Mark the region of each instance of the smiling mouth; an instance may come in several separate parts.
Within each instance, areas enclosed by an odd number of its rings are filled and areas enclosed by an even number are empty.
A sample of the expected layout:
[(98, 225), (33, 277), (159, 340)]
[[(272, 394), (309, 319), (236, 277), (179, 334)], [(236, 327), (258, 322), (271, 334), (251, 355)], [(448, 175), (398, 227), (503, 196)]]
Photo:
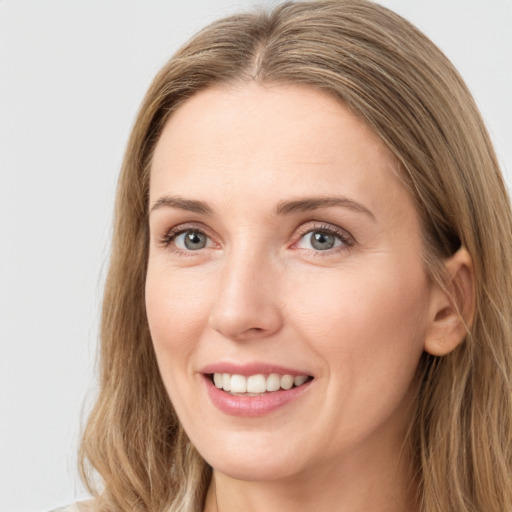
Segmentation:
[(287, 374), (282, 375), (274, 373), (268, 374), (257, 374), (248, 376), (244, 376), (239, 374), (219, 373), (207, 374), (212, 383), (218, 388), (232, 395), (239, 396), (261, 396), (270, 393), (282, 390), (289, 390), (293, 388), (299, 387), (312, 380), (313, 376), (303, 375), (294, 376)]

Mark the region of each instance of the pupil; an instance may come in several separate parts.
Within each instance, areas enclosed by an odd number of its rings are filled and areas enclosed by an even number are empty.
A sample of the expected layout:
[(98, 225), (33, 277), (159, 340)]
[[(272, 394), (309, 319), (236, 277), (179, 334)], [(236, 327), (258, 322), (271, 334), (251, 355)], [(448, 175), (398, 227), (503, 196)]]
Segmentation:
[(312, 237), (312, 245), (315, 249), (322, 250), (326, 250), (331, 248), (334, 246), (335, 242), (334, 236), (327, 233), (315, 232)]
[(194, 250), (203, 249), (206, 245), (206, 237), (204, 234), (197, 232), (188, 232), (185, 236), (184, 240), (184, 244), (187, 249)]

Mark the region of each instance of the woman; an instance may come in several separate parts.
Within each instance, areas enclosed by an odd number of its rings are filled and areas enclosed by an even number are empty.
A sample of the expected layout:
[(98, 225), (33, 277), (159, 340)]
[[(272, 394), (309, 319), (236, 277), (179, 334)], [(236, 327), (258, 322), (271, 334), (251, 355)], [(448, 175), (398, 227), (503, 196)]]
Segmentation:
[[(506, 511), (512, 508), (510, 349), (511, 219), (508, 199), (489, 138), (471, 96), (456, 71), (435, 46), (407, 22), (386, 9), (363, 0), (287, 3), (269, 13), (238, 15), (210, 25), (183, 47), (157, 76), (144, 101), (132, 133), (119, 182), (113, 249), (103, 308), (100, 394), (88, 422), (82, 444), (83, 473), (95, 495), (90, 510), (200, 511), (281, 510)], [(95, 469), (105, 483), (95, 492), (88, 469)]]

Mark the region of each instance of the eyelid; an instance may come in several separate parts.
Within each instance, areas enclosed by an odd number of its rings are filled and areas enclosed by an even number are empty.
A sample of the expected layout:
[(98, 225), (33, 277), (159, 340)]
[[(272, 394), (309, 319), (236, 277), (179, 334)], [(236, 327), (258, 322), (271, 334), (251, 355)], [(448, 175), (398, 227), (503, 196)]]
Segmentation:
[(201, 223), (193, 222), (186, 223), (182, 223), (174, 226), (166, 230), (162, 235), (158, 237), (158, 244), (164, 247), (168, 247), (179, 235), (189, 231), (193, 231), (201, 233), (205, 235), (212, 241), (215, 243), (214, 237), (209, 229)]
[[(333, 235), (337, 237), (343, 242), (342, 246), (324, 250), (324, 251), (312, 249), (310, 251), (321, 256), (323, 252), (327, 255), (337, 251), (342, 251), (350, 249), (355, 245), (356, 241), (350, 232), (334, 224), (318, 221), (310, 221), (302, 224), (295, 232), (293, 236), (293, 242), (290, 248), (300, 250), (297, 246), (302, 238), (307, 234), (316, 231), (322, 231)], [(202, 233), (208, 237), (213, 243), (218, 246), (217, 238), (210, 229), (200, 222), (186, 222), (175, 225), (168, 229), (161, 235), (157, 239), (159, 245), (163, 247), (168, 247), (177, 236), (188, 231), (194, 231)], [(174, 251), (182, 251), (181, 249), (175, 247)], [(193, 253), (196, 251), (183, 251), (187, 253)]]
[(330, 249), (323, 251), (312, 249), (310, 250), (316, 253), (324, 253), (329, 254), (333, 251), (350, 249), (356, 242), (355, 238), (346, 230), (333, 224), (315, 221), (311, 221), (300, 226), (294, 237), (295, 240), (291, 248), (298, 249), (297, 246), (305, 235), (317, 231), (329, 233), (339, 238), (343, 242), (343, 246)]

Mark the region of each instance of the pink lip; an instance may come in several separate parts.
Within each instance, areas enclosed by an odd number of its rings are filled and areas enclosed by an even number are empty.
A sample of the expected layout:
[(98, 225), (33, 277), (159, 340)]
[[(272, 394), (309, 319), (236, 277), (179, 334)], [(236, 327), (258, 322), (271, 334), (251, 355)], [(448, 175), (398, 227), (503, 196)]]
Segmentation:
[(226, 362), (217, 363), (208, 365), (199, 371), (204, 374), (223, 373), (236, 374), (246, 376), (258, 374), (265, 374), (276, 373), (284, 376), (285, 374), (294, 376), (305, 375), (309, 375), (309, 373), (280, 366), (269, 363), (257, 362), (241, 364)]
[(268, 393), (258, 396), (233, 395), (216, 387), (212, 381), (210, 375), (203, 375), (203, 381), (205, 384), (208, 395), (213, 404), (221, 411), (226, 414), (233, 416), (246, 417), (255, 417), (267, 415), (283, 407), (300, 398), (310, 387), (312, 381), (308, 381), (300, 386), (286, 390), (282, 389), (278, 391)]

